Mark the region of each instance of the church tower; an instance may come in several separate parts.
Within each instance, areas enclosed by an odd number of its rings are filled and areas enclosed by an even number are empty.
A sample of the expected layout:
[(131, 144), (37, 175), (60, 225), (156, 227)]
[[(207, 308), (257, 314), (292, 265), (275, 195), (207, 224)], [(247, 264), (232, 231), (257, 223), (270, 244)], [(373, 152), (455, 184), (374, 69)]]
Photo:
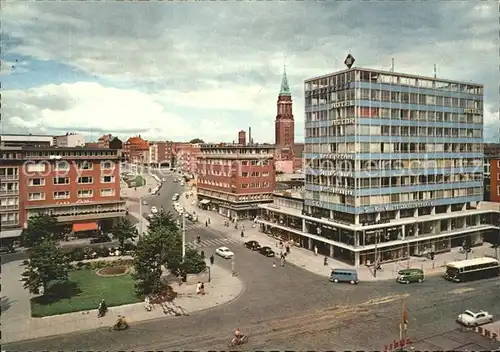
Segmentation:
[(288, 83), (286, 72), (286, 67), (285, 67), (282, 78), (280, 91), (278, 96), (277, 105), (277, 114), (275, 122), (275, 143), (277, 151), (282, 160), (293, 160), (294, 133), (294, 121), (292, 107), (292, 98), (290, 89)]

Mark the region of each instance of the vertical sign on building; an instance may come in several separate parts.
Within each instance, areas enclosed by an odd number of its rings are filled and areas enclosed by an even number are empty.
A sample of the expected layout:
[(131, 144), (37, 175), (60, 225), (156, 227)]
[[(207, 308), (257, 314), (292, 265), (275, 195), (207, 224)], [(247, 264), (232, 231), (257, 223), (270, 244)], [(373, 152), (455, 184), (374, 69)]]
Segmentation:
[(355, 61), (355, 58), (350, 54), (349, 53), (344, 62), (344, 64), (350, 69), (352, 67)]

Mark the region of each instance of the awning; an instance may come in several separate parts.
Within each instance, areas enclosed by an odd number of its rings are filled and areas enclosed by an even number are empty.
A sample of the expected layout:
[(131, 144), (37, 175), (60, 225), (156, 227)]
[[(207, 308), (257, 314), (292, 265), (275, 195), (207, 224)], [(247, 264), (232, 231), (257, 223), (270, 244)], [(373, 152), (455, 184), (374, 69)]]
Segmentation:
[(5, 238), (9, 238), (20, 237), (22, 232), (22, 229), (14, 229), (10, 230), (4, 230), (0, 231), (0, 238), (5, 239)]
[(74, 233), (79, 232), (97, 230), (98, 228), (98, 226), (96, 222), (92, 222), (88, 223), (77, 223), (73, 224), (73, 231)]
[(201, 202), (199, 203), (204, 205), (210, 203), (210, 200), (206, 199), (204, 199), (200, 201)]

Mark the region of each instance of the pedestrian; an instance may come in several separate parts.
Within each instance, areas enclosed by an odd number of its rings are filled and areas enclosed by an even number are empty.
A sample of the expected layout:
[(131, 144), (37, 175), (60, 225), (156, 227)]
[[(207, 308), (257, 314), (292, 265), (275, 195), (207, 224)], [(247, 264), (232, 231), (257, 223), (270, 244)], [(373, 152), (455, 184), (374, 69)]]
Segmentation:
[(210, 264), (213, 265), (214, 263), (214, 259), (215, 259), (214, 255), (211, 255), (210, 260)]
[(318, 249), (316, 245), (314, 248), (315, 257), (316, 256), (318, 255)]
[(241, 234), (242, 239), (244, 236), (244, 232), (242, 229)]
[(201, 285), (202, 285), (200, 281), (198, 281), (196, 288), (196, 293), (197, 295), (201, 293)]
[(200, 252), (201, 257), (204, 259), (205, 259), (205, 254), (203, 250)]
[(204, 283), (201, 283), (200, 289), (201, 295), (205, 295), (205, 290), (204, 292), (205, 286), (204, 288)]
[(285, 261), (284, 255), (280, 260), (281, 267), (284, 267)]
[(290, 247), (288, 244), (286, 247), (286, 253), (290, 253)]
[(209, 217), (207, 221), (208, 221), (208, 224), (211, 224), (211, 221)]
[(205, 226), (208, 227), (208, 221), (205, 221)]
[(328, 264), (328, 259), (326, 255), (324, 258), (324, 266), (327, 266)]
[(277, 267), (276, 266), (276, 264), (273, 260), (273, 268)]

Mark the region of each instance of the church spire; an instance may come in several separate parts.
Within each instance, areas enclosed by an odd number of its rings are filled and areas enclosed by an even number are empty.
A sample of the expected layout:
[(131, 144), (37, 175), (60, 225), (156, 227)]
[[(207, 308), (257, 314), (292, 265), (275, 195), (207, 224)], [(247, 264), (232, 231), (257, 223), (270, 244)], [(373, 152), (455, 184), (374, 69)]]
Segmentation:
[(282, 78), (280, 91), (279, 96), (291, 96), (291, 91), (289, 87), (286, 72), (286, 66), (284, 66), (284, 70)]

